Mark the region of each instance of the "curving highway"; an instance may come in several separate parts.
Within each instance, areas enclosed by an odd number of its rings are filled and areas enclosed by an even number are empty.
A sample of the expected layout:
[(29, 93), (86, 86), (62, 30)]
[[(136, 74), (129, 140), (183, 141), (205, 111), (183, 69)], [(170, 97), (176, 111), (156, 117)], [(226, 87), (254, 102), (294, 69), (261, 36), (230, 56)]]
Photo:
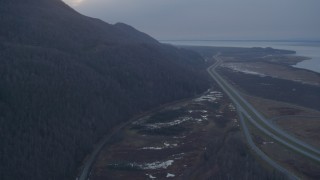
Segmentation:
[[(207, 70), (210, 75), (218, 84), (236, 105), (241, 122), (242, 127), (244, 131), (245, 136), (251, 136), (243, 120), (243, 115), (258, 129), (264, 133), (278, 142), (295, 151), (319, 163), (320, 163), (320, 150), (292, 136), (281, 129), (273, 123), (269, 121), (260, 113), (249, 103), (243, 98), (241, 94), (222, 77), (217, 73), (215, 69), (220, 65), (222, 61), (219, 54), (213, 57), (218, 61), (207, 69)], [(295, 179), (297, 178), (280, 166), (273, 162), (273, 163), (265, 157), (267, 155), (262, 155), (263, 153), (256, 150), (257, 147), (252, 145), (251, 141), (251, 137), (246, 137), (248, 143), (256, 152), (261, 157), (267, 161), (271, 165), (288, 176), (290, 180), (291, 179)]]
[(292, 180), (296, 180), (300, 178), (297, 177), (289, 171), (284, 168), (276, 162), (274, 161), (270, 158), (257, 147), (253, 141), (250, 133), (246, 124), (245, 125), (245, 120), (243, 115), (240, 110), (241, 108), (237, 106), (237, 110), (240, 120), (240, 124), (246, 140), (249, 146), (257, 155), (271, 166), (281, 172), (288, 177), (288, 179)]

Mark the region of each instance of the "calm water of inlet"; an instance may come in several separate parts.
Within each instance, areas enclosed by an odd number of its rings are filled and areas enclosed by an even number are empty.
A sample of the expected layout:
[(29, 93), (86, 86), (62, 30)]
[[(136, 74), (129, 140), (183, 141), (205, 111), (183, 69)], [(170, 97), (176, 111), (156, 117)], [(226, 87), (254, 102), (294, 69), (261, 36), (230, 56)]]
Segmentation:
[(305, 56), (313, 59), (301, 62), (293, 66), (296, 67), (311, 70), (320, 73), (320, 41), (228, 41), (219, 41), (215, 40), (211, 41), (162, 41), (160, 42), (176, 45), (185, 45), (202, 46), (206, 46), (229, 47), (270, 47), (278, 49), (294, 50), (298, 56)]

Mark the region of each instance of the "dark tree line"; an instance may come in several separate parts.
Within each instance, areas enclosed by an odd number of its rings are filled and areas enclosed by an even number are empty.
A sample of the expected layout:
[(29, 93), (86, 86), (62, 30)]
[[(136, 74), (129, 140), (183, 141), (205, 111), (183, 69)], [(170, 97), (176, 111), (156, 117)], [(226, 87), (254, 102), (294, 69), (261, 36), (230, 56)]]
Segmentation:
[(0, 180), (23, 179), (30, 179), (34, 180), (53, 179), (61, 180), (73, 178), (84, 157), (92, 150), (94, 144), (115, 125), (127, 120), (133, 115), (170, 101), (192, 96), (203, 91), (208, 87), (207, 78), (201, 69), (204, 64), (200, 56), (192, 52), (160, 44), (150, 37), (124, 24), (111, 25), (98, 20), (82, 16), (58, 0), (44, 0), (40, 1), (32, 0), (1, 0), (0, 5), (0, 136)]
[[(231, 70), (224, 68), (220, 68), (219, 72), (224, 75), (243, 89), (248, 94), (278, 101), (286, 102), (294, 104), (305, 107), (311, 108), (316, 110), (320, 110), (320, 87), (315, 85), (304, 84), (300, 82), (298, 82), (287, 80), (270, 77), (261, 77), (253, 75), (238, 72), (234, 72)], [(265, 88), (265, 84), (268, 84), (268, 88)]]

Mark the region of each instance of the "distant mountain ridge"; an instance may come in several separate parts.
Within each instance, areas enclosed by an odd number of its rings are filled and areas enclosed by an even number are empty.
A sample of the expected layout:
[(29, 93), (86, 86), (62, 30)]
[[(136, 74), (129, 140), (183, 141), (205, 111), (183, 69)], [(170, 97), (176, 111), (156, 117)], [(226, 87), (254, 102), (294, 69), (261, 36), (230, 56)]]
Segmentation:
[(74, 178), (77, 170), (86, 155), (91, 151), (94, 144), (115, 125), (127, 120), (134, 115), (167, 102), (193, 96), (208, 88), (208, 78), (203, 70), (204, 61), (198, 54), (191, 51), (161, 44), (151, 37), (127, 25), (120, 23), (112, 25), (99, 20), (81, 15), (59, 0), (0, 0), (0, 135), (0, 180), (28, 179), (33, 180), (54, 179), (61, 180)]
[[(0, 9), (6, 16), (1, 17), (1, 24), (3, 25), (0, 31), (3, 40), (15, 41), (20, 43), (23, 42), (31, 45), (44, 44), (51, 47), (59, 48), (58, 45), (79, 44), (79, 47), (73, 47), (76, 48), (84, 48), (92, 44), (103, 43), (158, 43), (156, 40), (144, 33), (140, 32), (129, 26), (122, 23), (120, 23), (113, 25), (106, 23), (98, 19), (88, 17), (81, 15), (59, 0), (26, 0), (22, 1), (18, 0), (2, 0)], [(90, 37), (83, 36), (86, 35), (90, 34)], [(60, 37), (64, 37), (65, 38), (60, 40)]]

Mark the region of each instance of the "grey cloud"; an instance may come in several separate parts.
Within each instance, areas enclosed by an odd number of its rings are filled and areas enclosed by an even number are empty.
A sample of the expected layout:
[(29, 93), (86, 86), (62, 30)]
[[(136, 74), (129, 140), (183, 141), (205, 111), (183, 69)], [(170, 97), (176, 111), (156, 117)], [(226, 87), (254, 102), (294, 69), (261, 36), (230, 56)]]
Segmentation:
[(258, 39), (284, 39), (307, 38), (316, 38), (320, 39), (320, 13), (319, 9), (320, 5), (320, 1), (316, 0), (215, 0), (86, 0), (82, 3), (74, 8), (86, 15), (96, 17), (110, 23), (123, 22), (131, 25), (159, 39)]

